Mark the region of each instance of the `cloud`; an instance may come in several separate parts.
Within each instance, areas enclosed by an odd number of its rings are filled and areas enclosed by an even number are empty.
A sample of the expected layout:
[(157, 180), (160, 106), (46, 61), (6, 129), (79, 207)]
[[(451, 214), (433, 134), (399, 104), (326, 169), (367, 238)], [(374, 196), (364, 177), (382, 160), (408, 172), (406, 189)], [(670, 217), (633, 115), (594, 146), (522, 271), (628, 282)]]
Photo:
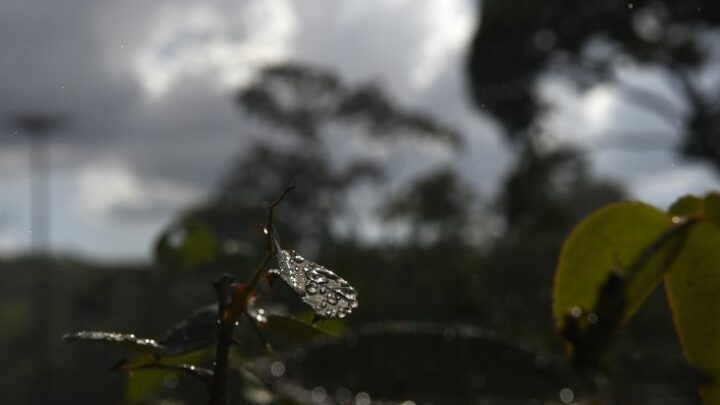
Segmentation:
[(82, 169), (78, 175), (79, 189), (77, 196), (77, 214), (95, 221), (119, 216), (123, 220), (133, 217), (145, 220), (148, 216), (157, 217), (169, 212), (173, 212), (197, 202), (202, 194), (197, 190), (191, 189), (183, 185), (152, 178), (142, 179), (122, 165), (114, 166), (106, 162), (94, 166), (90, 166)]
[(289, 55), (288, 41), (294, 33), (296, 24), (292, 6), (286, 1), (246, 1), (240, 2), (210, 1), (199, 3), (194, 2), (162, 3), (153, 22), (151, 31), (132, 61), (132, 65), (144, 88), (151, 96), (160, 97), (179, 81), (194, 77), (213, 78), (222, 89), (234, 88), (248, 82), (256, 69), (260, 66), (285, 59)]

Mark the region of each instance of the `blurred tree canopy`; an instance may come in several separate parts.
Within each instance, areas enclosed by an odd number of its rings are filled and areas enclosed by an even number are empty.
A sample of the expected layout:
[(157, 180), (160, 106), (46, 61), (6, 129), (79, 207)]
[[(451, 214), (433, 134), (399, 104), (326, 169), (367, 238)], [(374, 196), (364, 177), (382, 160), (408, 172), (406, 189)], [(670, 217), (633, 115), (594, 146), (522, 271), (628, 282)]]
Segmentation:
[[(623, 96), (637, 106), (670, 121), (674, 125), (682, 121), (683, 140), (678, 147), (685, 156), (706, 160), (720, 171), (720, 109), (718, 105), (717, 77), (707, 77), (707, 70), (716, 66), (718, 56), (716, 27), (720, 21), (720, 5), (710, 0), (660, 0), (642, 1), (598, 0), (587, 2), (557, 0), (540, 2), (487, 0), (482, 2), (481, 21), (471, 45), (467, 68), (473, 98), (477, 106), (487, 110), (504, 125), (512, 142), (521, 147), (533, 147), (539, 132), (535, 126), (544, 109), (533, 86), (549, 71), (560, 72), (584, 89), (603, 83), (611, 83), (617, 86)], [(618, 75), (618, 68), (632, 63), (645, 67), (658, 67), (666, 73), (680, 99), (689, 106), (689, 111), (685, 117), (677, 102), (661, 92), (623, 80)]]
[(294, 64), (283, 64), (263, 69), (255, 81), (238, 92), (236, 102), (248, 115), (277, 130), (280, 134), (269, 135), (251, 145), (238, 159), (221, 181), (216, 192), (204, 205), (188, 212), (160, 238), (157, 249), (160, 256), (167, 257), (172, 254), (173, 236), (180, 230), (185, 235), (191, 223), (202, 223), (220, 241), (251, 241), (256, 239), (249, 224), (261, 217), (268, 198), (279, 194), (289, 183), (297, 186), (292, 196), (292, 203), (283, 208), (281, 238), (288, 246), (300, 243), (310, 250), (328, 246), (333, 236), (333, 223), (346, 205), (350, 190), (362, 182), (373, 183), (385, 175), (384, 162), (351, 151), (340, 162), (333, 156), (336, 152), (327, 140), (330, 136), (340, 138), (335, 142), (350, 142), (354, 140), (376, 142), (381, 149), (400, 139), (418, 139), (439, 144), (449, 148), (458, 148), (462, 138), (450, 127), (425, 114), (400, 107), (372, 82), (355, 86), (344, 83), (334, 73), (314, 67)]

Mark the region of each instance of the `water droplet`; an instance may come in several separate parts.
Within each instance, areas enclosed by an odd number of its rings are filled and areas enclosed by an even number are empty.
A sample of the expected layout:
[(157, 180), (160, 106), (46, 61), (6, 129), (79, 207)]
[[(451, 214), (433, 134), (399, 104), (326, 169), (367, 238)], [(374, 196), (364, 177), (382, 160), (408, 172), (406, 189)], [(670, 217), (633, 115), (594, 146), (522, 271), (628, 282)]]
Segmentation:
[(598, 315), (594, 313), (590, 313), (589, 315), (588, 313), (587, 319), (588, 323), (593, 324), (597, 323), (599, 319)]
[(341, 278), (338, 276), (333, 272), (323, 267), (319, 267), (314, 270), (331, 280), (338, 280)]
[(283, 376), (286, 370), (285, 364), (280, 361), (275, 361), (271, 364), (270, 369), (270, 371), (271, 375), (275, 377), (279, 377)]
[(338, 314), (338, 317), (340, 318), (344, 318), (348, 315), (344, 312), (340, 311)]
[(308, 294), (313, 295), (317, 294), (318, 290), (318, 286), (314, 283), (308, 283), (305, 289)]
[(351, 301), (350, 302), (350, 307), (353, 308), (353, 309), (358, 307), (358, 302), (355, 300)]
[(296, 255), (293, 256), (293, 261), (296, 263), (302, 263), (304, 260), (305, 259), (301, 256), (296, 254)]
[(570, 311), (571, 316), (575, 318), (580, 318), (578, 317), (582, 316), (583, 311), (582, 310), (580, 307), (574, 306), (576, 307), (572, 307)]
[(365, 392), (361, 392), (356, 395), (355, 400), (357, 405), (370, 405), (371, 398), (369, 394)]
[(562, 402), (566, 404), (572, 402), (574, 398), (574, 394), (572, 390), (568, 388), (562, 388), (559, 393), (559, 397)]
[(342, 287), (338, 289), (338, 292), (343, 295), (346, 299), (351, 300), (353, 300), (357, 298), (357, 293), (354, 288), (347, 286), (349, 287)]
[(327, 302), (324, 300), (322, 300), (318, 305), (321, 309), (326, 307), (327, 306)]
[(311, 280), (315, 282), (320, 284), (324, 284), (328, 282), (328, 279), (316, 271), (312, 270), (306, 272), (306, 276)]
[(311, 391), (311, 398), (312, 402), (319, 403), (324, 402), (327, 397), (327, 393), (325, 389), (323, 387), (317, 386)]
[(327, 286), (326, 288), (323, 284), (323, 286), (320, 286), (319, 291), (321, 294), (325, 294), (327, 291)]
[(338, 300), (336, 296), (333, 292), (329, 292), (327, 295), (327, 302), (332, 305), (336, 305), (338, 302)]

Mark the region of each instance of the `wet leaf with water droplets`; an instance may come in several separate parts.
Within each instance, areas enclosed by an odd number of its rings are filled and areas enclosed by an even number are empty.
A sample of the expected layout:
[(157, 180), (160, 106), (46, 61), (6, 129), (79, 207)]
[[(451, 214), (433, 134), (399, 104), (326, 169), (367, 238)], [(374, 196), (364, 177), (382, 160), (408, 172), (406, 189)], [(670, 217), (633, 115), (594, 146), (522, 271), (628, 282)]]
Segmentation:
[(301, 256), (294, 251), (278, 249), (277, 256), (279, 269), (272, 269), (269, 273), (277, 275), (294, 290), (297, 295), (319, 315), (328, 318), (343, 318), (350, 314), (358, 305), (356, 290), (345, 280), (330, 270)]
[(90, 342), (115, 345), (124, 347), (143, 352), (151, 352), (155, 353), (161, 351), (165, 348), (155, 340), (147, 338), (140, 338), (133, 334), (126, 334), (114, 332), (92, 331), (82, 331), (74, 333), (68, 333), (63, 336), (63, 341), (74, 342)]

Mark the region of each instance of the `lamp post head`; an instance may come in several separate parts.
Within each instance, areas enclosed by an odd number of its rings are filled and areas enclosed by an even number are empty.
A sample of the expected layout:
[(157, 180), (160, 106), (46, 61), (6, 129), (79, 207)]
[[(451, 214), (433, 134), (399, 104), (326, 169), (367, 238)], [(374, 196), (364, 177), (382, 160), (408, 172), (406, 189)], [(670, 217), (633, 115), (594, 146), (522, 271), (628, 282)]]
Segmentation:
[(43, 135), (59, 129), (67, 125), (67, 120), (65, 116), (58, 114), (52, 114), (36, 112), (26, 112), (24, 113), (19, 113), (12, 116), (9, 121), (11, 126), (15, 129), (34, 135)]

